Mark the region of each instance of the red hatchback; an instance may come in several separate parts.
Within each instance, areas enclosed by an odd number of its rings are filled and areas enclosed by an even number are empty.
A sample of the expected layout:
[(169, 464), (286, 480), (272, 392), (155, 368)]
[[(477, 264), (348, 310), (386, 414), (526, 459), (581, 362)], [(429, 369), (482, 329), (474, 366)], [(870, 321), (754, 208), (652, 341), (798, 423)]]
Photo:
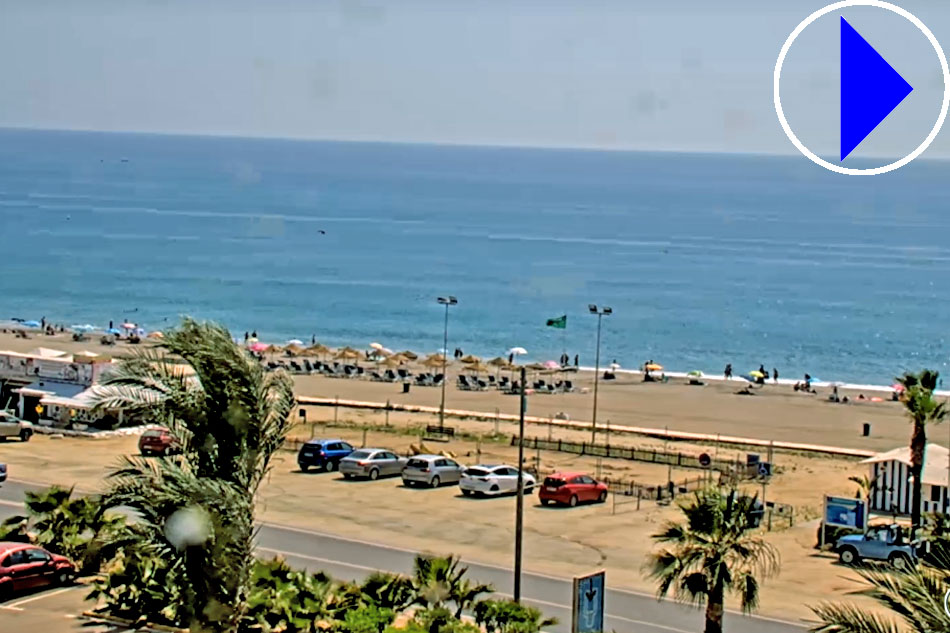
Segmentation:
[(0, 600), (19, 591), (57, 584), (62, 585), (70, 583), (75, 575), (75, 566), (66, 558), (49, 552), (42, 548), (25, 543), (13, 542), (0, 542)]
[(546, 477), (539, 491), (540, 502), (544, 505), (552, 502), (573, 507), (582, 502), (606, 502), (608, 489), (606, 484), (597, 481), (584, 473), (559, 472)]
[(174, 453), (179, 452), (180, 448), (177, 440), (167, 428), (157, 428), (145, 431), (140, 437), (139, 442), (139, 448), (140, 452), (143, 456), (156, 455), (168, 455)]

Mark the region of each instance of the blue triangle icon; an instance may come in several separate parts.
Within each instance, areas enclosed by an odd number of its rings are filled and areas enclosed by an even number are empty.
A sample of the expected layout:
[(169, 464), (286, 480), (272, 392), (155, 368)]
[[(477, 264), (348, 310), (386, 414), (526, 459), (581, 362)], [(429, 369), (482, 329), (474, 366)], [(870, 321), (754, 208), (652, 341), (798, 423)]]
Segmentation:
[(840, 26), (840, 161), (844, 160), (913, 90), (910, 84), (841, 16)]

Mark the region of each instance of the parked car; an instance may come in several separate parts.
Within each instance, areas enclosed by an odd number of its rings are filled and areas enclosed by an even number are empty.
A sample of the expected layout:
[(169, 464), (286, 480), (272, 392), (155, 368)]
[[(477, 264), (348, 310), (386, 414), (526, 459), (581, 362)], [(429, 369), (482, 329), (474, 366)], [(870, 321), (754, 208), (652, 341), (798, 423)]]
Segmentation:
[(351, 454), (354, 449), (349, 443), (339, 439), (311, 439), (303, 445), (298, 453), (297, 460), (299, 467), (305, 473), (312, 467), (324, 470), (328, 472), (335, 470), (341, 460)]
[(382, 476), (390, 476), (399, 475), (407, 464), (407, 459), (399, 456), (389, 449), (375, 448), (365, 448), (355, 450), (346, 457), (340, 460), (338, 464), (340, 473), (346, 478), (357, 477), (364, 477), (374, 481)]
[(0, 542), (0, 599), (8, 597), (16, 592), (54, 584), (64, 585), (70, 583), (75, 575), (75, 566), (66, 558), (49, 552), (42, 548), (25, 543), (13, 542)]
[(552, 502), (573, 507), (582, 502), (606, 502), (608, 490), (606, 484), (597, 481), (584, 473), (560, 472), (546, 477), (539, 491), (539, 497), (542, 505), (547, 505)]
[(443, 484), (455, 484), (459, 483), (464, 468), (452, 459), (439, 455), (416, 455), (409, 459), (406, 466), (402, 472), (402, 478), (405, 485), (409, 486), (424, 485), (435, 488)]
[(157, 455), (169, 455), (180, 451), (180, 446), (178, 441), (168, 429), (165, 428), (147, 429), (140, 437), (138, 445), (140, 453), (144, 456)]
[(32, 423), (20, 419), (8, 411), (0, 410), (0, 439), (4, 440), (11, 437), (17, 437), (23, 442), (29, 441), (34, 432), (34, 428)]
[(7, 477), (7, 465), (3, 463), (0, 463), (0, 483), (6, 481)]
[[(463, 471), (459, 484), (463, 495), (497, 495), (517, 493), (518, 470), (514, 466), (504, 465), (482, 465), (470, 466)], [(537, 484), (535, 477), (529, 473), (523, 472), (523, 479), (524, 492), (530, 494)]]
[(904, 569), (917, 564), (918, 559), (917, 550), (915, 544), (907, 542), (903, 537), (903, 533), (899, 525), (894, 525), (871, 527), (866, 534), (852, 534), (840, 537), (834, 546), (842, 563), (849, 565), (856, 564), (863, 559), (872, 560), (886, 561), (898, 569)]

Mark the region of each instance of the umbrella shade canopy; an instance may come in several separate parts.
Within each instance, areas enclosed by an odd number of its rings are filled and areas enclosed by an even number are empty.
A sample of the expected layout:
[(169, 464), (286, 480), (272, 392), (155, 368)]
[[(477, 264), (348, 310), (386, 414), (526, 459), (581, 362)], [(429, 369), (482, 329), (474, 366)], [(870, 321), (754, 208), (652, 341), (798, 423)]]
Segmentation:
[(418, 359), (418, 355), (413, 352), (409, 350), (406, 350), (399, 353), (400, 355), (409, 360), (416, 360)]
[(429, 355), (428, 355), (425, 360), (435, 359), (440, 361), (440, 362), (445, 359), (444, 355), (440, 353), (434, 353)]
[(352, 348), (348, 347), (344, 347), (336, 353), (335, 358), (339, 359), (348, 360), (353, 360), (358, 359), (362, 356), (360, 352)]
[(135, 323), (127, 322), (121, 325), (122, 328), (127, 329), (134, 329), (138, 326)]
[(110, 328), (105, 331), (107, 334), (111, 334), (116, 335), (122, 334), (122, 330), (115, 328)]
[(560, 369), (560, 366), (561, 367), (559, 363), (553, 360), (548, 360), (543, 363), (543, 367), (550, 369)]
[(648, 371), (661, 371), (665, 368), (661, 365), (656, 363), (650, 363), (645, 365), (645, 369)]
[(284, 349), (281, 345), (271, 344), (266, 346), (264, 351), (271, 353), (280, 353)]
[(742, 375), (739, 377), (749, 382), (755, 382), (756, 378), (750, 375)]
[(153, 331), (147, 335), (148, 338), (153, 339), (162, 339), (164, 338), (164, 334), (160, 331)]
[(287, 344), (290, 345), (303, 346), (303, 341), (299, 339), (291, 339), (287, 341)]
[[(292, 356), (296, 356), (301, 354), (303, 352), (303, 348), (299, 345), (295, 344), (291, 344), (285, 347), (283, 351)], [(279, 346), (270, 346), (276, 349), (272, 350), (268, 347), (268, 351), (278, 351), (280, 350)]]
[(905, 391), (905, 386), (899, 383), (896, 383), (891, 385), (891, 389), (895, 390), (893, 391), (901, 392)]
[(23, 321), (21, 325), (28, 328), (40, 328), (41, 326), (40, 322), (33, 320), (29, 320), (27, 321)]
[(267, 350), (269, 346), (265, 343), (259, 342), (254, 342), (247, 346), (251, 351), (258, 352), (263, 352)]
[(499, 367), (505, 367), (509, 365), (507, 359), (502, 357), (496, 357), (486, 362), (487, 364), (492, 366)]
[(611, 363), (609, 367), (612, 370), (616, 370), (621, 368), (619, 367), (621, 367), (619, 363)]
[(81, 324), (77, 325), (73, 325), (70, 329), (76, 332), (91, 332), (96, 330), (96, 327), (90, 324)]
[(476, 363), (481, 361), (481, 358), (477, 356), (469, 354), (461, 358), (461, 362), (466, 363)]
[(304, 353), (312, 355), (324, 355), (330, 353), (330, 349), (324, 345), (320, 344), (316, 344), (309, 347), (304, 350)]
[(476, 372), (478, 373), (490, 371), (491, 367), (488, 366), (479, 362), (473, 362), (475, 363), (470, 363), (464, 368), (468, 371)]
[(400, 361), (393, 357), (389, 357), (382, 361), (379, 365), (383, 367), (390, 368), (397, 368), (401, 365)]
[(544, 365), (540, 363), (533, 363), (526, 366), (526, 369), (533, 371), (540, 371), (546, 369), (545, 365)]
[(522, 347), (513, 347), (508, 350), (508, 354), (519, 355), (525, 355), (528, 353), (526, 349)]
[(767, 376), (762, 372), (757, 370), (752, 370), (754, 371), (750, 371), (748, 375), (754, 378), (763, 378)]
[(424, 367), (431, 368), (441, 368), (446, 363), (445, 358), (440, 355), (433, 355), (428, 358), (422, 363)]
[(686, 374), (690, 377), (702, 377), (704, 373), (700, 370), (693, 370)]
[(369, 346), (370, 349), (379, 350), (381, 350), (385, 347), (380, 343), (376, 342), (372, 342)]

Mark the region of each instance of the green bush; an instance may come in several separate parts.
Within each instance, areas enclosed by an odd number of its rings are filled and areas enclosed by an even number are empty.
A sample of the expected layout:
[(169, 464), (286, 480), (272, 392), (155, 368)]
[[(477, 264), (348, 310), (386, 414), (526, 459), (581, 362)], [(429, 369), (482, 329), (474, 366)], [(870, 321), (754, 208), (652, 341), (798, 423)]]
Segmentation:
[(553, 618), (544, 618), (542, 613), (537, 609), (508, 600), (483, 600), (475, 605), (474, 611), (476, 622), (485, 628), (488, 633), (538, 633), (545, 627), (557, 624), (557, 620)]

